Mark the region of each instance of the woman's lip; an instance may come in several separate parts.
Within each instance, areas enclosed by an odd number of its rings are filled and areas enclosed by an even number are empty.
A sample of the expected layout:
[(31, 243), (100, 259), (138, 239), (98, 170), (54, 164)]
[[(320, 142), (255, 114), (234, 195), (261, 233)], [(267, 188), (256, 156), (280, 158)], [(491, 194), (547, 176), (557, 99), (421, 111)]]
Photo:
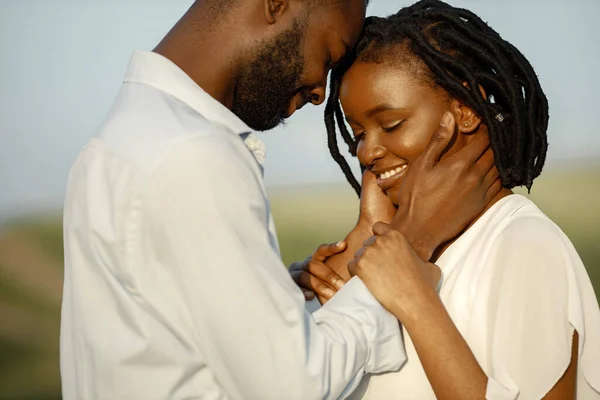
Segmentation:
[(400, 172), (395, 173), (395, 174), (390, 177), (386, 178), (381, 178), (381, 174), (377, 179), (377, 183), (379, 187), (383, 190), (387, 190), (393, 186), (405, 175), (408, 168), (408, 165), (405, 164)]

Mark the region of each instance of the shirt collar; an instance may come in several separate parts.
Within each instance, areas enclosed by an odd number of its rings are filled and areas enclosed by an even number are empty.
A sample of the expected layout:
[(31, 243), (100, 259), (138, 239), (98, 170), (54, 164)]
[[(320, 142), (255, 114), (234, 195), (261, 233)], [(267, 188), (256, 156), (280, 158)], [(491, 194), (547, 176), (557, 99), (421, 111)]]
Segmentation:
[(207, 93), (198, 85), (182, 70), (175, 64), (168, 59), (157, 53), (146, 51), (136, 51), (132, 55), (124, 81), (126, 83), (137, 83), (147, 85), (166, 93), (187, 105), (211, 122), (224, 126), (233, 133), (240, 135), (261, 166), (266, 158), (266, 150), (264, 145), (246, 124), (230, 110)]

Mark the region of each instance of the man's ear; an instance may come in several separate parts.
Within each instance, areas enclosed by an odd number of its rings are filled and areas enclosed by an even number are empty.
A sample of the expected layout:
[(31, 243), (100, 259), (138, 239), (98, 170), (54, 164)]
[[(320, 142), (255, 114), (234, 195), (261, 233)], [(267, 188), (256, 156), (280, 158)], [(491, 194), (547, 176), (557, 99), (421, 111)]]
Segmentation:
[(268, 24), (273, 24), (278, 21), (285, 12), (289, 10), (290, 4), (290, 0), (264, 0), (265, 13), (265, 17)]

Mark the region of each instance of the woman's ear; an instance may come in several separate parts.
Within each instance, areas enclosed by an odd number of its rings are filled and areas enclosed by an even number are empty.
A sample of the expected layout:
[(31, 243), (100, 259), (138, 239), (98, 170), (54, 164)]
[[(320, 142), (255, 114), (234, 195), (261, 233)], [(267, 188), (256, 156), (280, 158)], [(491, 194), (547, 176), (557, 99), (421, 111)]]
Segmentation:
[[(453, 99), (451, 106), (451, 110), (455, 116), (458, 132), (468, 134), (475, 132), (482, 122), (482, 119), (472, 109), (456, 99)], [(482, 97), (487, 100), (487, 95), (483, 87), (480, 85), (479, 87)], [(463, 82), (464, 87), (468, 87), (468, 83)]]
[(457, 128), (460, 133), (469, 134), (475, 132), (478, 128), (482, 122), (481, 118), (469, 107), (465, 105), (457, 99), (453, 99), (451, 106), (451, 111), (454, 115), (456, 120)]

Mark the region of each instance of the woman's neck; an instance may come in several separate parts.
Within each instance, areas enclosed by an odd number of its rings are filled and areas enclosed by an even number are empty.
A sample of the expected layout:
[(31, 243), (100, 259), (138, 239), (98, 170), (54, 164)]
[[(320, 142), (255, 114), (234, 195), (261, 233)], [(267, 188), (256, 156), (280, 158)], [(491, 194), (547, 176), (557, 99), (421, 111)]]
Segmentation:
[(496, 203), (501, 199), (509, 195), (513, 194), (512, 190), (506, 188), (502, 188), (494, 198), (489, 202), (481, 213), (462, 231), (457, 236), (450, 240), (440, 245), (434, 252), (430, 261), (435, 263), (439, 258), (446, 250), (452, 244), (460, 237), (483, 215)]

